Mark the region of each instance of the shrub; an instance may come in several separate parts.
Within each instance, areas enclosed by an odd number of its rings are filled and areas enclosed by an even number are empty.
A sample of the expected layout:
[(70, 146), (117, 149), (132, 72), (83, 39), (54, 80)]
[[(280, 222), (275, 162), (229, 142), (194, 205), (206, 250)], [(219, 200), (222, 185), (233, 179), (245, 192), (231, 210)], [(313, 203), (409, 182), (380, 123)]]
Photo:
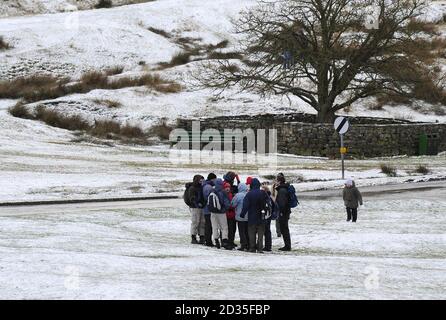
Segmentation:
[(94, 126), (90, 128), (89, 127), (88, 133), (89, 133), (94, 136), (98, 137), (111, 139), (120, 134), (120, 125), (117, 121), (111, 120), (95, 120)]
[(173, 36), (171, 35), (167, 32), (163, 30), (152, 27), (149, 27), (148, 30), (152, 32), (162, 36), (166, 38), (170, 38)]
[(3, 37), (4, 36), (0, 36), (0, 50), (6, 50), (11, 48), (10, 44), (5, 41)]
[(132, 126), (128, 124), (125, 125), (120, 128), (120, 134), (125, 137), (130, 138), (143, 138), (145, 137), (145, 133), (144, 132), (141, 128), (136, 126)]
[(30, 112), (28, 108), (27, 109), (22, 101), (17, 102), (14, 106), (9, 108), (8, 111), (12, 116), (25, 119), (35, 119), (35, 116)]
[(381, 167), (381, 172), (385, 174), (389, 177), (396, 177), (397, 175), (396, 168), (393, 167), (389, 165), (383, 164), (381, 164), (380, 169)]
[(107, 76), (107, 74), (99, 71), (90, 71), (83, 74), (80, 79), (80, 82), (82, 86), (83, 90), (88, 91), (94, 88), (106, 88), (108, 83)]
[(167, 93), (176, 93), (181, 92), (182, 88), (182, 86), (176, 83), (169, 83), (167, 84), (160, 84), (155, 87), (155, 88), (158, 92)]
[(169, 65), (170, 67), (174, 66), (183, 65), (189, 63), (190, 61), (191, 54), (188, 52), (183, 51), (183, 52), (176, 53), (171, 59), (170, 63), (169, 61)]
[(90, 127), (87, 121), (83, 119), (78, 115), (68, 116), (62, 113), (52, 109), (47, 108), (41, 105), (36, 108), (36, 113), (35, 118), (42, 121), (47, 124), (51, 126), (65, 129), (73, 131), (78, 130), (86, 130)]
[(92, 101), (98, 104), (107, 106), (107, 107), (112, 109), (113, 108), (118, 108), (122, 106), (123, 105), (119, 102), (115, 100), (105, 99), (95, 99)]
[(150, 128), (149, 133), (158, 137), (162, 140), (168, 140), (171, 132), (174, 128), (170, 126), (167, 124), (167, 120), (166, 118), (162, 118), (158, 123)]
[(415, 170), (415, 173), (417, 173), (425, 175), (429, 174), (432, 171), (427, 168), (427, 167), (423, 165), (419, 165)]
[(99, 0), (97, 4), (94, 6), (96, 9), (105, 8), (110, 8), (114, 5), (113, 4), (111, 0)]
[(217, 59), (221, 60), (230, 59), (237, 59), (241, 60), (243, 57), (240, 53), (236, 52), (225, 52), (227, 53), (221, 52), (213, 52), (209, 54), (208, 58), (211, 59)]
[(106, 69), (105, 72), (106, 75), (109, 76), (120, 74), (124, 71), (124, 67), (122, 66), (113, 66), (113, 67)]

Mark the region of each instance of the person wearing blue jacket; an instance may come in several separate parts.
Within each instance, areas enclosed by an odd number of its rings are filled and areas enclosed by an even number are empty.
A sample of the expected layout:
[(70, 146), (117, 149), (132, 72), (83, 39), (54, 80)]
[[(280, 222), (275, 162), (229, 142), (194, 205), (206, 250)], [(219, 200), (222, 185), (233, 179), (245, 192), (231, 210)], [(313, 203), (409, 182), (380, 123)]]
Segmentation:
[(240, 183), (238, 186), (238, 192), (232, 200), (231, 205), (235, 208), (236, 212), (236, 219), (238, 227), (241, 247), (236, 250), (243, 251), (249, 251), (249, 245), (248, 222), (248, 217), (243, 218), (240, 216), (243, 208), (243, 204), (245, 196), (248, 192), (248, 186), (244, 183)]
[(261, 209), (267, 195), (264, 191), (260, 189), (261, 183), (257, 178), (253, 178), (250, 186), (251, 189), (246, 195), (243, 202), (243, 208), (240, 217), (243, 218), (248, 214), (248, 225), (249, 243), (250, 247), (249, 252), (255, 253), (257, 248), (257, 253), (263, 253), (263, 238), (265, 231), (265, 220), (262, 220), (261, 215)]
[(211, 211), (211, 220), (213, 233), (213, 237), (215, 241), (215, 245), (219, 250), (220, 246), (219, 239), (221, 235), (222, 241), (222, 245), (225, 249), (229, 249), (228, 240), (228, 225), (227, 220), (226, 213), (229, 209), (231, 204), (228, 195), (224, 191), (224, 181), (221, 179), (215, 179), (215, 187), (214, 191), (218, 197), (219, 201), (221, 205), (221, 212), (215, 213)]
[(202, 189), (204, 200), (205, 198), (205, 205), (203, 209), (204, 216), (205, 220), (205, 232), (204, 230), (205, 244), (207, 246), (212, 247), (214, 246), (212, 240), (212, 232), (211, 213), (208, 209), (207, 204), (207, 200), (209, 195), (214, 189), (215, 179), (216, 181), (217, 177), (214, 173), (210, 173), (207, 178), (203, 183), (203, 189)]

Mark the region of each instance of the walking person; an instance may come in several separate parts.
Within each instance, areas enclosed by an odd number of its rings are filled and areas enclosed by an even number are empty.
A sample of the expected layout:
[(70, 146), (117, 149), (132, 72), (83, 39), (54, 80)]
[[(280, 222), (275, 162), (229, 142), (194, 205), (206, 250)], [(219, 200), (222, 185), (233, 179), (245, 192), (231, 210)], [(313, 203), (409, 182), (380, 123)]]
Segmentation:
[(236, 250), (243, 251), (249, 251), (249, 245), (248, 222), (248, 217), (246, 216), (243, 218), (240, 216), (243, 208), (244, 199), (248, 191), (248, 187), (245, 183), (241, 183), (238, 187), (238, 193), (234, 197), (231, 202), (232, 207), (235, 207), (236, 217), (240, 241), (240, 247)]
[(345, 186), (343, 190), (343, 198), (347, 213), (347, 222), (351, 221), (356, 223), (357, 219), (358, 209), (359, 205), (363, 206), (363, 201), (361, 193), (355, 185), (355, 182), (350, 179), (346, 181)]
[[(230, 206), (230, 202), (228, 197), (224, 191), (224, 183), (222, 179), (216, 179), (215, 184), (214, 191), (211, 192), (208, 199), (208, 208), (211, 213), (211, 220), (212, 226), (213, 236), (215, 243), (215, 245), (219, 250), (222, 246), (227, 249), (228, 239), (228, 225), (227, 220), (226, 213)], [(222, 244), (219, 240), (221, 236)]]
[(290, 196), (289, 192), (290, 184), (286, 183), (285, 176), (280, 172), (277, 177), (277, 183), (275, 187), (277, 194), (276, 199), (276, 203), (279, 208), (279, 219), (280, 229), (284, 243), (284, 247), (283, 247), (278, 250), (282, 251), (291, 251), (291, 240), (289, 228), (289, 221), (291, 212), (290, 201)]
[[(200, 175), (195, 175), (192, 183), (186, 183), (186, 189), (184, 195), (184, 201), (189, 207), (191, 214), (191, 243), (194, 244), (204, 243), (205, 227), (205, 221), (204, 217), (203, 208), (205, 205), (205, 201), (203, 195), (202, 184), (204, 177)], [(200, 238), (200, 242), (197, 241), (197, 234)]]
[[(236, 216), (234, 207), (231, 204), (226, 212), (226, 215), (228, 227), (228, 240), (227, 247), (231, 248), (232, 249), (236, 248), (237, 246), (234, 241), (237, 229), (237, 225), (235, 217)], [(227, 182), (225, 180), (224, 185), (224, 191), (230, 202), (232, 201), (233, 197), (233, 195), (231, 191), (231, 185)]]
[(211, 213), (208, 208), (207, 201), (209, 195), (214, 189), (215, 179), (216, 181), (217, 177), (214, 173), (210, 173), (207, 178), (203, 183), (203, 196), (205, 201), (205, 205), (203, 209), (203, 211), (205, 222), (205, 229), (204, 233), (205, 243), (206, 246), (213, 247), (214, 245), (212, 241), (212, 232)]
[(249, 252), (255, 253), (256, 251), (259, 253), (263, 253), (263, 238), (265, 231), (265, 220), (262, 219), (261, 213), (267, 196), (263, 190), (260, 190), (260, 183), (258, 179), (254, 178), (251, 183), (251, 189), (246, 195), (243, 202), (243, 208), (240, 217), (243, 218), (248, 214), (248, 223), (249, 245), (250, 247)]

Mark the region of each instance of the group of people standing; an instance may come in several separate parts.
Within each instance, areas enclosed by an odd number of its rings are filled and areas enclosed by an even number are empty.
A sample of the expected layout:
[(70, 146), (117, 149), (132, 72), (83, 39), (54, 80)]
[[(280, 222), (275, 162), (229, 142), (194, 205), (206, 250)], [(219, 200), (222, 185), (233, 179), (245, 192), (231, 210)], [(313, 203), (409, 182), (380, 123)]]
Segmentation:
[(207, 179), (200, 175), (194, 176), (193, 182), (186, 184), (186, 189), (184, 193), (184, 200), (190, 209), (192, 218), (191, 227), (191, 243), (230, 250), (236, 249), (235, 236), (238, 228), (240, 247), (236, 250), (261, 253), (272, 250), (271, 222), (275, 219), (277, 236), (283, 238), (284, 246), (278, 250), (285, 251), (291, 251), (291, 238), (288, 223), (292, 208), (298, 205), (294, 187), (287, 183), (284, 175), (280, 172), (271, 186), (268, 182), (262, 183), (256, 178), (248, 177), (245, 183), (241, 182), (239, 176), (234, 172), (230, 171), (220, 179), (213, 173), (208, 174)]

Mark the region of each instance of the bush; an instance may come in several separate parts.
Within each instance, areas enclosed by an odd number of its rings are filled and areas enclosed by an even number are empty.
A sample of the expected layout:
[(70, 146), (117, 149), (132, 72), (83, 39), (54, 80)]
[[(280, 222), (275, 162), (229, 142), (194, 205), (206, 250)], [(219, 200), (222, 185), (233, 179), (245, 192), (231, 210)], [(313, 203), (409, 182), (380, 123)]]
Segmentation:
[(381, 164), (380, 169), (381, 167), (381, 172), (385, 174), (389, 177), (396, 177), (397, 175), (396, 168), (393, 167), (389, 165), (383, 164)]
[(73, 131), (78, 130), (86, 130), (90, 127), (87, 121), (83, 119), (78, 115), (68, 116), (62, 113), (52, 109), (47, 108), (41, 105), (36, 108), (36, 113), (35, 118), (42, 121), (47, 124), (51, 126), (69, 130)]
[(119, 108), (123, 105), (119, 102), (114, 100), (106, 99), (95, 99), (92, 101), (98, 104), (107, 106), (107, 107), (112, 109), (115, 108)]
[(183, 51), (183, 52), (176, 53), (171, 59), (172, 60), (168, 63), (170, 67), (175, 66), (182, 65), (186, 64), (190, 62), (191, 53)]
[(28, 108), (27, 109), (22, 101), (19, 102), (14, 105), (14, 106), (9, 108), (8, 111), (12, 116), (25, 119), (35, 119), (35, 116), (30, 112)]
[(122, 126), (120, 130), (120, 134), (125, 137), (130, 138), (144, 138), (145, 136), (145, 134), (143, 130), (139, 127), (126, 124), (127, 125)]
[(227, 60), (228, 59), (237, 59), (241, 60), (243, 57), (240, 53), (236, 52), (225, 52), (227, 53), (221, 52), (213, 52), (209, 54), (208, 58), (211, 59)]
[(94, 6), (96, 9), (105, 8), (110, 8), (114, 5), (113, 4), (111, 0), (99, 0), (97, 4)]
[(120, 74), (124, 71), (124, 67), (122, 66), (116, 66), (109, 68), (105, 70), (105, 74), (108, 76), (110, 76)]
[(4, 40), (3, 36), (0, 36), (0, 50), (6, 50), (11, 48), (11, 46)]
[(430, 173), (431, 173), (431, 169), (430, 171), (426, 166), (422, 165), (420, 165), (415, 169), (415, 173), (417, 173), (421, 174), (426, 175)]
[(155, 88), (158, 92), (167, 93), (177, 93), (182, 91), (182, 86), (176, 83), (170, 83), (166, 84), (161, 84), (156, 86)]
[(167, 32), (163, 30), (152, 27), (149, 27), (148, 30), (152, 32), (162, 36), (166, 38), (170, 38), (173, 36), (171, 35)]
[(171, 132), (174, 128), (170, 126), (167, 124), (167, 120), (166, 118), (162, 118), (158, 123), (150, 128), (149, 133), (158, 137), (162, 140), (168, 140)]

